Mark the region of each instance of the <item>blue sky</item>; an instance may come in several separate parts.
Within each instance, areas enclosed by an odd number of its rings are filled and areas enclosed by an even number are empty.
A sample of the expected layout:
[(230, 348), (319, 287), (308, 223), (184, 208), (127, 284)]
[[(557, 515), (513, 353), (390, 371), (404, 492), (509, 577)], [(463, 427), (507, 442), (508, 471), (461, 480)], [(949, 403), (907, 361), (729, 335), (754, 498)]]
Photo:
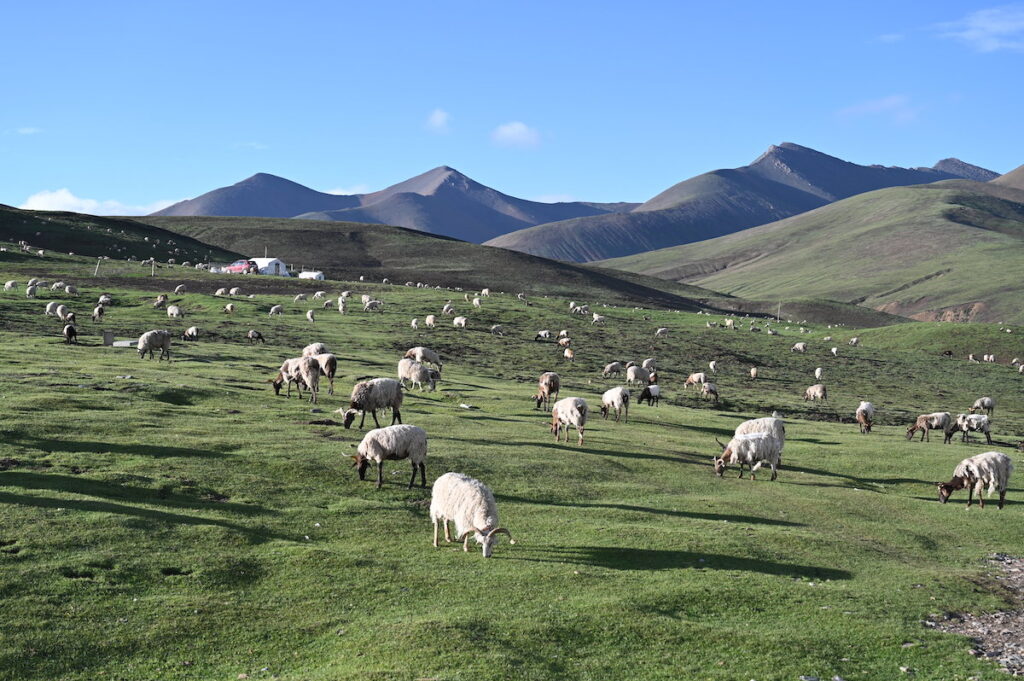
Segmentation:
[(0, 158), (3, 162), (0, 203), (111, 213), (144, 212), (266, 171), (323, 191), (372, 191), (446, 163), (508, 194), (542, 200), (643, 201), (684, 178), (706, 171), (748, 163), (771, 144), (790, 140), (855, 162), (915, 166), (952, 156), (1004, 173), (1024, 163), (1019, 116), (1024, 109), (1024, 4), (953, 2), (772, 3), (602, 2), (323, 2), (7, 3), (0, 52)]

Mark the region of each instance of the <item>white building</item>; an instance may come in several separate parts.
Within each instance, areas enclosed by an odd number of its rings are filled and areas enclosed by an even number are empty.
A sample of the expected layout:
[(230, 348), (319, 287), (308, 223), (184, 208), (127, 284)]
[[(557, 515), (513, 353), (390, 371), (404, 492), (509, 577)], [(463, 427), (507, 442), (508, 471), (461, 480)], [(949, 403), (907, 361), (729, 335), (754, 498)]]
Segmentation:
[(259, 274), (267, 275), (290, 276), (287, 265), (281, 260), (276, 258), (260, 257), (249, 258), (250, 261), (255, 262), (258, 268)]

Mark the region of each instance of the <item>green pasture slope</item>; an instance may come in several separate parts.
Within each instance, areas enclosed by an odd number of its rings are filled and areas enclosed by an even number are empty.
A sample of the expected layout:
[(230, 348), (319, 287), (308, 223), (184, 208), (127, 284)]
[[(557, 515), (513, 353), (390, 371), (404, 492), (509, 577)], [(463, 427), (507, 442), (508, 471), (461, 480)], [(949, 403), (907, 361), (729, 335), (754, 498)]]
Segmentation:
[[(1011, 484), (1007, 508), (964, 511), (965, 494), (939, 506), (930, 481), (947, 478), (959, 459), (988, 449), (982, 444), (907, 443), (902, 432), (912, 414), (939, 409), (962, 411), (983, 393), (997, 398), (994, 434), (1005, 452), (1024, 435), (1024, 378), (1008, 366), (941, 359), (941, 348), (996, 354), (1002, 363), (1021, 353), (1020, 333), (979, 324), (961, 339), (958, 326), (906, 324), (871, 330), (814, 326), (808, 336), (783, 323), (780, 336), (705, 328), (705, 315), (605, 307), (606, 327), (567, 314), (565, 298), (535, 296), (529, 309), (511, 295), (494, 295), (475, 311), (453, 292), (345, 282), (294, 282), (235, 302), (239, 312), (229, 317), (211, 291), (231, 283), (258, 292), (263, 279), (219, 277), (166, 267), (151, 279), (115, 263), (95, 281), (84, 258), (28, 258), (0, 252), (1, 276), (20, 285), (0, 295), (0, 394), (4, 404), (0, 453), (0, 587), (4, 620), (0, 678), (27, 681), (118, 679), (695, 679), (898, 678), (903, 665), (918, 679), (1002, 679), (995, 666), (967, 655), (968, 641), (925, 628), (919, 620), (948, 611), (1007, 608), (984, 562), (992, 551), (1020, 553), (1024, 538), (1024, 466)], [(335, 425), (357, 376), (391, 376), (402, 351), (420, 343), (437, 349), (447, 360), (438, 392), (407, 394), (403, 420), (429, 431), (428, 482), (453, 469), (489, 483), (517, 545), (498, 545), (493, 558), (430, 545), (429, 490), (405, 488), (410, 468), (403, 462), (388, 463), (383, 490), (358, 480), (348, 460), (363, 433)], [(778, 482), (713, 477), (710, 457), (742, 418), (785, 412), (788, 438)], [(659, 408), (633, 405), (628, 425), (599, 419), (599, 394), (620, 381), (599, 376), (604, 362), (657, 356), (665, 398)], [(322, 391), (319, 405), (274, 396), (267, 382), (281, 362), (312, 341), (324, 341), (340, 358), (336, 395)], [(583, 395), (593, 408), (584, 446), (556, 444), (529, 398), (541, 370), (563, 375), (563, 396)], [(62, 346), (59, 321), (41, 314), (46, 301), (67, 296), (24, 297), (24, 280), (37, 273), (60, 274), (83, 290), (70, 304), (80, 317), (81, 344)], [(179, 332), (193, 323), (202, 329), (200, 342), (174, 344), (172, 363), (140, 360), (135, 350), (101, 346), (101, 328), (127, 339), (154, 327)], [(384, 313), (321, 311), (319, 303), (291, 303), (294, 290), (369, 293), (385, 301)], [(682, 390), (682, 380), (715, 358), (723, 403), (715, 407)], [(438, 312), (446, 297), (470, 317), (468, 329), (411, 330), (408, 320)], [(187, 314), (177, 322), (149, 305), (156, 292), (168, 292), (188, 272), (190, 292), (171, 297)], [(569, 329), (579, 360), (567, 366), (554, 344), (532, 341), (540, 328)], [(877, 404), (880, 424), (868, 437), (859, 435), (851, 414), (861, 398)], [(824, 367), (830, 403), (808, 406), (800, 398), (816, 366)], [(116, 299), (103, 324), (92, 324), (87, 314), (102, 291)], [(241, 339), (248, 328), (261, 329), (268, 343), (253, 347)], [(806, 356), (788, 352), (797, 339), (811, 343)], [(486, 332), (494, 322), (506, 326), (504, 339)], [(274, 303), (285, 304), (286, 315), (267, 318)], [(669, 337), (653, 339), (659, 325), (670, 328)], [(584, 289), (574, 299), (595, 303)]]

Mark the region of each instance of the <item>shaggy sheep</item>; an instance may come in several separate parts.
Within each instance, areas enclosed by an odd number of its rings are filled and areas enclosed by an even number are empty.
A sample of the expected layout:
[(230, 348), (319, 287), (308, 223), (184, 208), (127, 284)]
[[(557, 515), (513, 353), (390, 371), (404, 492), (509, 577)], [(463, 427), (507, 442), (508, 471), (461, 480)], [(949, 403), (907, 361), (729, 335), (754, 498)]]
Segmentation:
[(588, 412), (587, 402), (583, 398), (575, 397), (568, 397), (557, 401), (552, 408), (552, 418), (550, 432), (556, 436), (556, 443), (560, 439), (560, 434), (564, 429), (566, 444), (568, 441), (570, 425), (575, 427), (578, 433), (578, 446), (582, 446), (584, 439), (584, 433)]
[(320, 300), (324, 299), (326, 295), (326, 291), (317, 291), (313, 294), (312, 298), (315, 300)]
[(418, 330), (419, 326), (418, 325), (418, 318), (413, 318), (410, 323), (411, 328), (414, 330)]
[(602, 325), (606, 323), (606, 317), (597, 313), (593, 313), (592, 318), (592, 325), (598, 324), (602, 324)]
[(412, 359), (404, 358), (398, 361), (397, 373), (399, 381), (405, 386), (406, 381), (409, 381), (410, 387), (414, 388), (418, 386), (421, 391), (424, 389), (424, 384), (428, 384), (430, 393), (434, 391), (436, 386), (436, 379), (439, 378), (439, 373)]
[(223, 313), (229, 314), (233, 314), (234, 313), (236, 309), (234, 303), (230, 303), (225, 305), (223, 309)]
[(346, 429), (350, 428), (357, 414), (361, 414), (360, 427), (362, 430), (365, 420), (365, 414), (369, 411), (377, 427), (381, 428), (377, 416), (377, 410), (391, 408), (393, 415), (392, 425), (402, 422), (400, 410), (403, 402), (403, 394), (400, 383), (397, 379), (383, 378), (377, 378), (371, 380), (358, 383), (354, 386), (350, 398), (350, 404), (347, 410), (343, 408), (336, 410), (344, 415), (344, 425)]
[(227, 288), (219, 288), (215, 291), (214, 295), (217, 296), (223, 296), (227, 294)]
[(66, 294), (74, 296), (80, 296), (79, 290), (76, 286), (72, 285), (67, 285), (64, 289)]
[(452, 315), (456, 314), (454, 308), (449, 302), (444, 305), (441, 312), (442, 316)]
[(990, 432), (990, 421), (988, 416), (983, 414), (958, 414), (956, 421), (957, 428), (962, 432), (962, 442), (969, 442), (969, 432), (980, 432), (985, 435), (987, 444), (993, 444)]
[(791, 352), (798, 352), (802, 353), (806, 352), (808, 347), (806, 342), (799, 342), (794, 344), (791, 348)]
[(575, 351), (571, 348), (566, 347), (563, 352), (563, 356), (566, 361), (573, 363), (575, 358)]
[(148, 350), (151, 361), (153, 358), (153, 351), (160, 348), (160, 353), (158, 361), (166, 358), (170, 362), (171, 335), (169, 331), (163, 330), (151, 330), (141, 335), (137, 344), (140, 359), (144, 357)]
[(717, 372), (717, 362), (713, 360), (709, 362), (709, 370), (710, 368), (712, 374), (716, 374)]
[(176, 294), (181, 294), (185, 292), (186, 290), (186, 285), (184, 284), (178, 284), (173, 291)]
[(490, 289), (485, 287), (485, 288), (481, 289), (480, 296), (483, 297), (489, 297), (491, 292)]
[(311, 309), (307, 311), (306, 316), (307, 320), (312, 323), (315, 323), (315, 317), (314, 310)]
[(250, 344), (252, 344), (257, 342), (265, 344), (265, 340), (263, 336), (258, 330), (251, 329), (247, 332), (246, 337)]
[(617, 377), (620, 376), (624, 366), (619, 361), (614, 361), (604, 366), (602, 373), (602, 377), (607, 378), (613, 375)]
[(642, 404), (646, 401), (649, 406), (654, 406), (656, 407), (660, 405), (660, 387), (656, 384), (652, 384), (645, 386), (637, 400), (638, 404)]
[(382, 312), (384, 303), (379, 300), (370, 300), (365, 303), (363, 309), (364, 312), (375, 311)]
[(817, 367), (814, 371), (814, 375), (815, 379), (819, 381), (822, 379), (823, 373), (823, 368), (821, 367)]
[(481, 299), (475, 296), (472, 300), (472, 306), (477, 309), (481, 308)]
[(372, 297), (368, 294), (362, 294), (360, 298), (362, 303), (364, 304), (364, 305), (372, 300)]
[(398, 460), (409, 459), (412, 466), (412, 476), (407, 488), (412, 489), (418, 470), (421, 480), (421, 487), (425, 487), (425, 461), (427, 457), (427, 432), (418, 426), (408, 425), (392, 425), (387, 427), (373, 429), (366, 433), (358, 447), (353, 465), (357, 470), (360, 480), (365, 480), (365, 473), (371, 462), (377, 464), (377, 474), (376, 489), (383, 485), (383, 462), (387, 460)]
[(239, 287), (232, 287), (228, 292), (230, 296), (242, 295), (241, 294), (241, 288)]
[(734, 436), (743, 435), (753, 433), (769, 433), (781, 443), (780, 450), (780, 456), (784, 448), (785, 436), (785, 425), (783, 420), (777, 412), (773, 412), (772, 417), (764, 417), (745, 421), (738, 425), (734, 431)]
[(647, 369), (648, 371), (653, 372), (657, 370), (656, 363), (657, 363), (656, 359), (652, 357), (653, 358), (647, 358), (642, 361), (641, 367)]
[(55, 316), (57, 308), (62, 304), (56, 301), (52, 301), (46, 304), (44, 312), (45, 316)]
[(63, 290), (67, 284), (62, 281), (56, 281), (50, 286), (50, 290), (53, 291)]
[(619, 422), (621, 412), (625, 410), (625, 422), (628, 423), (628, 416), (630, 393), (626, 388), (620, 387), (614, 387), (604, 392), (602, 396), (602, 403), (600, 408), (603, 418), (607, 419), (610, 411), (614, 411), (615, 415), (615, 423)]
[(543, 339), (551, 339), (551, 331), (546, 329), (538, 331), (535, 337), (535, 341)]
[(967, 488), (969, 493), (967, 509), (973, 504), (973, 494), (977, 495), (982, 509), (985, 505), (983, 491), (987, 485), (989, 497), (995, 491), (999, 492), (998, 508), (1003, 509), (1005, 502), (1005, 497), (1009, 479), (1014, 469), (1010, 457), (1000, 452), (990, 451), (963, 460), (955, 468), (952, 479), (947, 483), (937, 482), (939, 502), (945, 504), (954, 491)]
[(453, 327), (458, 328), (466, 328), (467, 320), (466, 316), (458, 316), (453, 319)]
[(872, 425), (874, 413), (874, 408), (872, 403), (868, 401), (861, 401), (855, 412), (855, 419), (859, 425), (860, 433), (865, 434), (870, 433)]
[(827, 390), (825, 385), (820, 383), (808, 387), (805, 391), (804, 396), (804, 401), (819, 401), (817, 400), (827, 401)]
[(859, 345), (859, 337), (854, 337), (850, 339), (849, 344), (851, 346), (855, 347)]
[(733, 330), (735, 330), (735, 321), (732, 319), (726, 319), (723, 323), (725, 328)]
[(665, 327), (661, 327), (655, 330), (655, 337), (665, 337), (668, 335), (669, 329)]
[(305, 385), (310, 393), (310, 402), (316, 404), (318, 400), (320, 365), (318, 361), (313, 357), (304, 356), (285, 360), (281, 367), (277, 376), (271, 381), (275, 390), (275, 394), (279, 394), (281, 386), (287, 382), (287, 397), (290, 397), (290, 391), (292, 383), (296, 384), (300, 400), (302, 386)]
[(436, 316), (432, 314), (431, 315), (427, 315), (424, 319), (425, 326), (429, 328), (435, 328), (436, 324)]
[(649, 383), (650, 375), (650, 371), (640, 366), (633, 365), (627, 368), (626, 373), (626, 381), (627, 385), (645, 385)]
[(536, 408), (542, 408), (546, 411), (549, 409), (551, 400), (557, 398), (560, 388), (560, 376), (555, 372), (545, 372), (540, 377), (538, 381), (538, 392), (530, 398), (536, 402)]
[(558, 338), (565, 338), (569, 336), (569, 331), (565, 329), (561, 329), (558, 334)]
[(557, 343), (561, 348), (566, 348), (570, 347), (572, 342), (570, 338), (566, 337), (557, 339)]
[(27, 286), (25, 294), (27, 298), (36, 298), (37, 290), (38, 290), (37, 286), (33, 285)]
[(199, 328), (195, 326), (192, 326), (182, 332), (181, 337), (182, 341), (197, 341), (199, 333)]
[(717, 385), (713, 383), (707, 382), (702, 385), (701, 396), (707, 398), (712, 398), (717, 405), (719, 399), (719, 395)]
[(499, 336), (504, 336), (504, 331), (503, 326), (499, 324), (495, 324), (490, 327), (490, 331), (492, 335)]
[(971, 414), (984, 410), (990, 417), (994, 414), (995, 402), (993, 398), (989, 397), (982, 397), (977, 399), (969, 410)]
[(434, 364), (439, 370), (443, 370), (443, 363), (440, 359), (439, 355), (434, 351), (428, 348), (421, 346), (417, 346), (407, 350), (403, 357), (415, 360), (417, 362)]
[(312, 356), (319, 366), (320, 374), (328, 379), (329, 383), (328, 395), (334, 395), (334, 379), (336, 375), (338, 363), (336, 356), (328, 352), (324, 352)]
[(301, 294), (297, 294), (293, 299), (294, 304), (295, 303), (299, 302), (304, 301), (307, 299), (307, 294), (303, 293), (299, 293)]
[(684, 383), (684, 390), (688, 388), (691, 385), (701, 385), (707, 382), (707, 375), (703, 372), (697, 372), (689, 375)]
[(17, 284), (16, 280), (10, 280), (5, 283), (4, 290), (7, 291), (14, 290), (12, 289), (16, 288)]
[(98, 304), (106, 306), (107, 305), (112, 305), (113, 301), (112, 297), (108, 294), (102, 294), (98, 299)]
[[(740, 469), (738, 477), (743, 478), (743, 466), (748, 465), (751, 480), (756, 480), (756, 471), (764, 464), (768, 464), (772, 469), (771, 481), (777, 480), (777, 470), (781, 463), (781, 456), (784, 445), (784, 439), (777, 436), (779, 426), (766, 424), (766, 430), (736, 434), (728, 443), (723, 445), (716, 437), (716, 441), (723, 449), (721, 456), (713, 458), (715, 474), (722, 478), (728, 465), (737, 464)], [(781, 421), (778, 419), (756, 419), (760, 422)]]
[(92, 312), (92, 321), (97, 322), (102, 320), (105, 313), (105, 308), (101, 305), (97, 305)]
[(750, 370), (750, 378), (753, 379), (757, 379), (758, 375), (758, 368), (756, 367), (751, 367)]
[(170, 318), (182, 318), (185, 316), (183, 312), (179, 306), (175, 305), (172, 305), (167, 308), (167, 316)]
[(508, 534), (510, 544), (516, 544), (509, 530), (500, 527), (496, 502), (490, 489), (480, 481), (460, 473), (450, 472), (439, 477), (433, 485), (430, 509), (430, 516), (433, 526), (433, 546), (438, 547), (438, 523), (443, 524), (446, 542), (453, 542), (448, 521), (454, 521), (458, 540), (463, 542), (463, 550), (469, 552), (469, 540), (471, 536), (482, 546), (483, 558), (490, 558), (498, 541), (497, 534)]
[(284, 310), (282, 305), (274, 305), (270, 308), (268, 316), (281, 315), (283, 314)]
[(945, 434), (944, 443), (950, 443), (954, 429), (952, 428), (953, 422), (948, 412), (936, 412), (929, 414), (924, 414), (917, 417), (914, 424), (908, 427), (906, 434), (906, 439), (911, 440), (915, 432), (922, 430), (921, 441), (930, 441), (929, 431), (933, 429), (940, 430)]
[(67, 324), (63, 327), (62, 334), (67, 344), (77, 344), (77, 331), (74, 325), (70, 324)]
[(310, 357), (331, 352), (323, 342), (315, 342), (304, 347), (301, 354), (302, 357)]

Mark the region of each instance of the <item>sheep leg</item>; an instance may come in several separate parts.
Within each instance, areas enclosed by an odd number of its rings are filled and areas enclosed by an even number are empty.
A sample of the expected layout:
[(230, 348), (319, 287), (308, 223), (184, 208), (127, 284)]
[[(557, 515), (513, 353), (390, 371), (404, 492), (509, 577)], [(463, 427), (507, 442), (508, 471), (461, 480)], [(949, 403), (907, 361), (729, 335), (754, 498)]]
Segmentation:
[(444, 522), (444, 526), (445, 536), (446, 542), (451, 543), (454, 541), (451, 535), (450, 531), (449, 520), (445, 518)]
[(742, 479), (743, 477), (743, 468), (744, 464), (741, 460), (739, 463), (739, 475), (738, 477)]
[(425, 483), (425, 462), (419, 462), (418, 467), (420, 472), (421, 480), (421, 488), (425, 488), (426, 484)]
[(1002, 509), (1004, 506), (1006, 493), (1006, 489), (1000, 491), (999, 496), (998, 509)]
[(380, 424), (376, 415), (376, 409), (372, 409), (371, 412), (376, 428), (381, 428)]
[(777, 468), (775, 464), (773, 464), (775, 463), (771, 464), (772, 474), (770, 480), (774, 482), (777, 478)]
[[(578, 440), (578, 446), (582, 446), (582, 445), (584, 441), (584, 428), (578, 428), (579, 439)], [(567, 432), (567, 440), (568, 438), (568, 430)]]
[(414, 462), (412, 462), (412, 476), (408, 485), (408, 489), (412, 489), (415, 481), (417, 470), (417, 464)]
[[(438, 547), (438, 521), (435, 517), (433, 520), (433, 545), (435, 548)], [(446, 522), (446, 531), (447, 529), (447, 520)]]
[(625, 423), (628, 423), (628, 415), (629, 409), (628, 402), (625, 406)]
[(985, 432), (986, 440), (987, 440), (987, 444), (992, 445), (993, 443), (991, 436), (989, 432)]
[(379, 489), (382, 487), (383, 481), (383, 461), (379, 461), (377, 467), (377, 477), (376, 488)]
[[(973, 499), (974, 487), (973, 485), (968, 485), (968, 502), (966, 508), (968, 509), (971, 507)], [(983, 498), (982, 503), (983, 505)]]
[(359, 425), (360, 430), (362, 430), (364, 426), (365, 418), (365, 411), (364, 409), (361, 413), (360, 427)]
[(469, 540), (471, 535), (472, 537), (472, 533), (467, 533), (464, 542), (463, 548), (464, 552), (469, 552)]
[(333, 376), (329, 377), (328, 376), (329, 382), (329, 395), (333, 395), (334, 393), (334, 381)]

